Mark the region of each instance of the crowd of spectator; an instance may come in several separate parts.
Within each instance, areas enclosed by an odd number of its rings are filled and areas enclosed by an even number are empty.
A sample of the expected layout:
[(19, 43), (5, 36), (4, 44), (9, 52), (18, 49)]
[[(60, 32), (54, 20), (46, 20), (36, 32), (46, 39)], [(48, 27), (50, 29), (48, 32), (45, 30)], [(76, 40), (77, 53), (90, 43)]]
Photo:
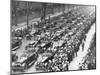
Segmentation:
[[(20, 30), (13, 32), (14, 34), (14, 36), (19, 37), (19, 36), (23, 38), (25, 37), (29, 39), (26, 40), (32, 40), (32, 38), (38, 38), (34, 41), (37, 41), (33, 47), (34, 47), (36, 53), (39, 55), (40, 55), (41, 53), (42, 57), (47, 57), (46, 59), (42, 61), (37, 63), (36, 66), (36, 70), (41, 70), (45, 72), (63, 71), (67, 71), (68, 70), (68, 66), (71, 61), (77, 56), (77, 53), (79, 49), (80, 43), (81, 45), (83, 38), (85, 41), (86, 37), (85, 34), (86, 34), (95, 21), (95, 16), (91, 15), (90, 16), (86, 16), (79, 12), (75, 11), (71, 11), (67, 13), (62, 14), (64, 15), (59, 15), (59, 16), (47, 19), (45, 21), (38, 23), (35, 27), (37, 30), (32, 34), (29, 33), (32, 31), (26, 31), (29, 29)], [(43, 54), (48, 54), (45, 56), (43, 56)], [(93, 14), (95, 14), (94, 12)], [(28, 34), (28, 38), (27, 36)]]

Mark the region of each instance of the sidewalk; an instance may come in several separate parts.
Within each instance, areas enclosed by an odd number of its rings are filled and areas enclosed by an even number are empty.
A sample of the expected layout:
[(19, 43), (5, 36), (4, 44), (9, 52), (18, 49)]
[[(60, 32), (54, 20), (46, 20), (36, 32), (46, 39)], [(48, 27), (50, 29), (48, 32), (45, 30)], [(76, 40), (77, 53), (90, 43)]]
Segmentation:
[[(18, 26), (12, 26), (12, 30), (22, 29), (23, 28), (27, 27), (27, 23), (25, 22), (21, 23), (19, 23)], [(29, 21), (29, 25), (36, 23), (38, 22), (36, 21), (40, 21), (40, 17), (38, 18), (36, 18)], [(62, 14), (62, 12), (58, 12), (53, 15), (48, 14), (46, 18), (48, 18), (49, 15), (52, 19), (54, 17)]]
[[(25, 22), (21, 22), (23, 23), (19, 23), (18, 26), (12, 26), (12, 30), (23, 29), (21, 28), (27, 27), (27, 23)], [(49, 14), (45, 17), (48, 18), (49, 15), (51, 18), (52, 18), (59, 15), (63, 14), (61, 10), (60, 12), (56, 12), (55, 14)], [(29, 21), (29, 25), (36, 23), (38, 22), (36, 21), (40, 21), (40, 17), (38, 18), (36, 18)], [(75, 7), (77, 8), (73, 8), (68, 10), (67, 9), (63, 12), (67, 13), (72, 10), (75, 10), (79, 8), (80, 7)]]

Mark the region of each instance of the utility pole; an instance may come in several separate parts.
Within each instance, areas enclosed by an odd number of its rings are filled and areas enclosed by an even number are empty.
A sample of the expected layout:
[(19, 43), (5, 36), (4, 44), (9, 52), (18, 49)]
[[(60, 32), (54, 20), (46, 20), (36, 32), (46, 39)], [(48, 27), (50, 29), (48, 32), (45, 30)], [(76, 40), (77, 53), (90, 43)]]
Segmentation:
[(65, 5), (63, 3), (62, 8), (63, 15), (65, 12)]
[(45, 20), (46, 14), (46, 5), (47, 4), (43, 3), (41, 12), (42, 16), (41, 17), (41, 21)]
[(54, 5), (52, 5), (54, 4), (50, 5), (52, 10), (51, 9), (53, 15), (54, 13)]

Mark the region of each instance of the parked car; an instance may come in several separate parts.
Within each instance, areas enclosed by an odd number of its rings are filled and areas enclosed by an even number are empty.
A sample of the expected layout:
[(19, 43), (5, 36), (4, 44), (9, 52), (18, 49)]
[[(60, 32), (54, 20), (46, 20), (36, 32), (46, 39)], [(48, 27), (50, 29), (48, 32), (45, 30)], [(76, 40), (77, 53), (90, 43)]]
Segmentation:
[(30, 48), (35, 48), (33, 47), (37, 44), (36, 43), (35, 41), (31, 42), (25, 47), (25, 51), (26, 50)]
[(12, 58), (11, 56), (12, 62), (13, 62), (17, 61), (18, 57), (16, 54), (16, 52), (12, 51)]
[(12, 51), (14, 51), (19, 48), (20, 48), (21, 44), (22, 44), (22, 40), (18, 39), (12, 39), (12, 42), (11, 47)]
[(30, 56), (28, 56), (20, 57), (22, 58), (18, 61), (13, 65), (12, 64), (12, 69), (14, 72), (18, 72), (21, 71), (22, 72), (23, 71), (24, 72), (33, 65), (36, 61), (38, 57), (38, 54), (35, 53)]
[(27, 40), (31, 40), (32, 37), (34, 37), (30, 34), (27, 34), (26, 37)]

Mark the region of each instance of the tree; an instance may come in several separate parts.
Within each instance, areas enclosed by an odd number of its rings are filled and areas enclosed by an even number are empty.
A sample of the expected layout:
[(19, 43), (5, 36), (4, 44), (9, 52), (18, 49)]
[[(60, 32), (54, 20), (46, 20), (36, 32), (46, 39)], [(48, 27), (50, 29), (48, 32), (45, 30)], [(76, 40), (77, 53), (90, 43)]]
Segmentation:
[(12, 1), (11, 3), (12, 7), (12, 11), (11, 9), (12, 13), (13, 11), (12, 16), (14, 16), (15, 20), (15, 24), (14, 22), (15, 26), (17, 26), (17, 5), (16, 7), (17, 3), (16, 1)]
[(29, 17), (28, 19), (29, 15), (29, 4), (30, 3), (26, 2), (27, 9), (26, 13), (27, 19), (27, 29), (29, 25)]

